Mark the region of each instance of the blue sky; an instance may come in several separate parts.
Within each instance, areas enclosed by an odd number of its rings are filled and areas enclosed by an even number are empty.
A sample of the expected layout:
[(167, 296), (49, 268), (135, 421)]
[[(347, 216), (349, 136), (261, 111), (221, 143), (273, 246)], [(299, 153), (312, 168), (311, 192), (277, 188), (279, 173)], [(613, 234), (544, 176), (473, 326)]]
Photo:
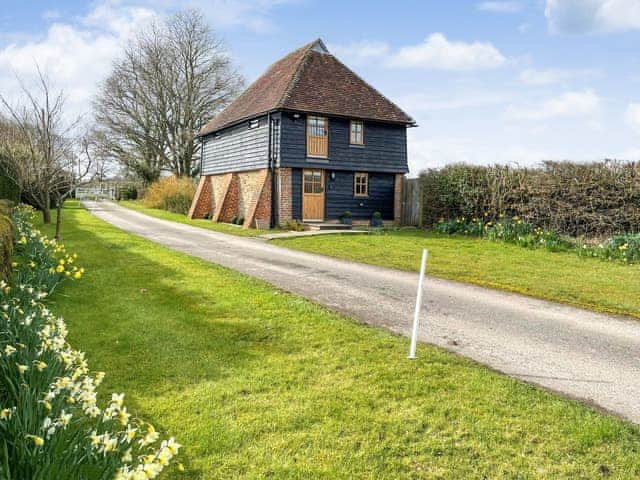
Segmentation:
[(75, 0), (35, 1), (0, 0), (0, 92), (10, 96), (17, 94), (16, 75), (28, 81), (32, 78), (34, 61), (44, 67), (53, 81), (67, 92), (72, 112), (87, 112), (96, 87), (128, 38), (154, 15), (165, 15), (180, 8), (199, 7), (222, 38), (248, 82), (256, 78), (268, 65), (290, 51), (320, 36), (338, 57), (414, 117), (421, 127), (410, 130), (409, 144), (411, 172), (459, 161), (482, 164), (511, 162), (532, 165), (544, 159), (596, 160), (607, 157), (640, 160), (640, 0), (379, 1), (283, 0), (99, 0), (88, 2)]

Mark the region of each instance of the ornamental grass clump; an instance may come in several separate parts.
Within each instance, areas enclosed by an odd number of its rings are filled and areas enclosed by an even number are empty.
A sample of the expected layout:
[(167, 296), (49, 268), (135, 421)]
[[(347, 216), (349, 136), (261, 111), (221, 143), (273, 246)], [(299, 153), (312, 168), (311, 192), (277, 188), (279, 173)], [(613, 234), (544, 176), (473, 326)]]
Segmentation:
[(175, 213), (180, 213), (187, 214), (196, 190), (196, 187), (193, 181), (189, 178), (184, 177), (178, 178), (174, 176), (170, 176), (158, 180), (149, 186), (146, 190), (142, 201), (145, 206), (149, 208), (163, 209)]
[(105, 408), (97, 403), (97, 390), (104, 377), (103, 373), (91, 373), (84, 354), (72, 348), (66, 340), (67, 328), (63, 320), (52, 313), (45, 303), (60, 282), (81, 280), (85, 270), (75, 265), (77, 255), (67, 253), (62, 245), (42, 235), (29, 221), (32, 211), (22, 206), (13, 215), (16, 244), (14, 268), (9, 281), (0, 281), (0, 479), (74, 479), (131, 480), (156, 478), (178, 452), (180, 446), (173, 438), (160, 441), (160, 436), (153, 426), (132, 416), (124, 404), (124, 395), (114, 393)]

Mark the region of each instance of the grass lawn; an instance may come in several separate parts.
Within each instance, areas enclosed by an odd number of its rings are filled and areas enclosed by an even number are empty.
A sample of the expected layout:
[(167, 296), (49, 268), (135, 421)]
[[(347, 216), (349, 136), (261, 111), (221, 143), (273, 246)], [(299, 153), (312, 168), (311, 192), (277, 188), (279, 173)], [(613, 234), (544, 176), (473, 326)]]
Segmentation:
[(413, 230), (405, 230), (358, 236), (335, 235), (275, 240), (271, 242), (287, 247), (367, 263), (405, 270), (418, 270), (422, 248), (429, 248), (428, 275), (496, 288), (601, 311), (631, 315), (640, 318), (640, 266), (629, 266), (613, 262), (609, 263), (594, 258), (581, 258), (570, 252), (552, 252), (545, 250), (532, 250), (514, 245), (464, 236), (450, 236)]
[(408, 340), (359, 324), (293, 295), (282, 293), (264, 283), (165, 248), (123, 232), (95, 218), (72, 203), (65, 211), (63, 234), (68, 250), (77, 252), (88, 273), (82, 281), (64, 286), (56, 295), (51, 309), (67, 318), (71, 343), (87, 353), (92, 369), (108, 373), (102, 391), (123, 391), (132, 410), (178, 439), (185, 447), (181, 456), (188, 472), (170, 474), (170, 478), (203, 479), (405, 479), (467, 478), (556, 479), (636, 478), (640, 473), (640, 428), (509, 378), (434, 347), (419, 345), (417, 361), (407, 361)]
[(199, 219), (190, 220), (184, 214), (173, 213), (160, 209), (150, 208), (146, 207), (139, 201), (122, 201), (117, 204), (154, 217), (199, 227), (230, 234), (242, 236), (256, 236), (267, 233), (272, 233), (277, 230), (272, 230), (244, 229), (240, 226), (230, 224), (213, 222), (211, 220)]

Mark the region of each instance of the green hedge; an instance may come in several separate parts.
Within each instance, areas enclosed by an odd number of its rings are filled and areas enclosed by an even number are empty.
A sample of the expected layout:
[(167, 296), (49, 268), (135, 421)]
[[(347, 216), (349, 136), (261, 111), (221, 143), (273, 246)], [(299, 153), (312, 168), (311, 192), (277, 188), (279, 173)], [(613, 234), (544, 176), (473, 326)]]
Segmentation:
[(9, 199), (14, 202), (18, 202), (20, 193), (17, 185), (5, 175), (4, 169), (0, 165), (0, 199)]
[(422, 172), (420, 179), (423, 197), (423, 224), (430, 227), (442, 219), (466, 218), (497, 219), (500, 215), (519, 216), (531, 223), (569, 236), (610, 236), (617, 233), (640, 232), (640, 163), (628, 162), (604, 161), (585, 164), (570, 162), (546, 162), (536, 168), (520, 168), (501, 165), (491, 166), (475, 166), (459, 164)]

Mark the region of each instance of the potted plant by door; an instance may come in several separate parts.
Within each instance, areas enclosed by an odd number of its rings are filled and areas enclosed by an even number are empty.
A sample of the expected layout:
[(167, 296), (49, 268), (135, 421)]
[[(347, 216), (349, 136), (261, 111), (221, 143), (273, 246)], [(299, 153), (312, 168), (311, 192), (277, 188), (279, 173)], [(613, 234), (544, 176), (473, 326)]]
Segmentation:
[(373, 213), (371, 222), (371, 226), (374, 227), (382, 227), (383, 223), (382, 216), (380, 212), (377, 211)]
[(352, 215), (350, 211), (345, 211), (340, 217), (341, 223), (345, 225), (352, 225)]

